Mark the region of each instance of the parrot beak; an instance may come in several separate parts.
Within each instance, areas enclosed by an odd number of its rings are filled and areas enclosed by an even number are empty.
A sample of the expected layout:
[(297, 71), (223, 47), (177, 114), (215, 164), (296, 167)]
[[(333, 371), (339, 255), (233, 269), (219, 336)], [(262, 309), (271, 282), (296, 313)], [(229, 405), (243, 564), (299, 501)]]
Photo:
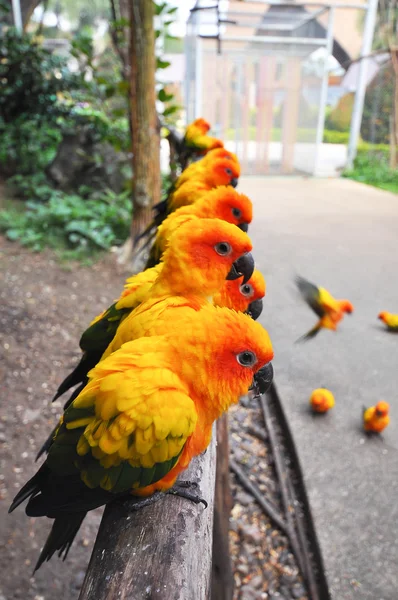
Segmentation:
[(263, 366), (254, 376), (252, 385), (249, 389), (253, 390), (254, 389), (257, 393), (262, 394), (266, 393), (270, 389), (273, 379), (273, 367), (271, 362)]
[(248, 231), (248, 223), (242, 223), (238, 225), (239, 229), (240, 229), (244, 232), (247, 233)]
[(233, 263), (231, 269), (226, 278), (228, 280), (234, 280), (239, 278), (243, 276), (243, 283), (246, 283), (251, 277), (254, 271), (255, 266), (254, 259), (251, 253), (247, 253), (242, 256)]
[(230, 182), (230, 185), (235, 188), (237, 187), (238, 183), (238, 178), (232, 178)]
[(246, 312), (253, 320), (257, 320), (260, 315), (261, 315), (263, 308), (263, 300), (260, 298), (250, 303)]

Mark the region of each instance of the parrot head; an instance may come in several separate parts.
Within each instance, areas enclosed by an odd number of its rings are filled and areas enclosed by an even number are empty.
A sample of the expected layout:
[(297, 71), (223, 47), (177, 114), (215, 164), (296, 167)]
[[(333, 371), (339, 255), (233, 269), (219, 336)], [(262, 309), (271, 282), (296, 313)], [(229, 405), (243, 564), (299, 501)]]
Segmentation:
[(222, 147), (223, 148), (216, 148), (209, 150), (203, 159), (204, 163), (206, 164), (217, 159), (225, 159), (233, 161), (239, 165), (238, 157), (233, 153)]
[(189, 219), (171, 234), (163, 256), (164, 264), (162, 275), (172, 281), (176, 292), (201, 294), (207, 297), (211, 296), (219, 290), (226, 279), (233, 280), (243, 276), (243, 283), (247, 282), (253, 274), (254, 266), (254, 261), (250, 252), (252, 245), (249, 237), (236, 226), (218, 219), (197, 219)]
[(203, 118), (197, 118), (191, 123), (187, 126), (186, 131), (186, 136), (193, 132), (197, 135), (199, 134), (204, 135), (210, 130), (210, 124)]
[(228, 159), (218, 159), (208, 164), (204, 176), (206, 183), (212, 187), (215, 187), (221, 185), (231, 185), (236, 188), (240, 174), (240, 168), (238, 164)]
[(342, 300), (339, 302), (341, 310), (346, 313), (351, 314), (354, 310), (354, 308), (351, 302), (347, 300)]
[(386, 322), (388, 316), (388, 312), (384, 311), (383, 311), (379, 313), (378, 318), (379, 319), (383, 321), (384, 322)]
[(333, 407), (335, 403), (333, 395), (331, 391), (325, 388), (316, 388), (312, 393), (310, 397), (310, 403), (312, 407), (315, 412), (326, 412)]
[(245, 312), (255, 320), (261, 315), (263, 305), (262, 300), (265, 294), (265, 281), (261, 273), (256, 268), (248, 282), (243, 282), (242, 278), (231, 281), (226, 281), (218, 293), (213, 296), (213, 303), (217, 306), (224, 306), (241, 312)]
[(235, 224), (243, 231), (247, 232), (248, 228), (248, 224), (252, 221), (252, 204), (249, 198), (243, 194), (238, 193), (232, 186), (220, 186), (209, 192), (195, 203), (195, 209), (196, 213), (203, 217), (216, 218)]
[(375, 410), (376, 408), (375, 412), (378, 417), (384, 417), (388, 415), (389, 411), (389, 403), (388, 403), (384, 401), (379, 401), (376, 405)]
[[(272, 345), (267, 331), (259, 324), (243, 313), (238, 313), (225, 307), (215, 307), (210, 305), (196, 312), (190, 319), (189, 327), (182, 327), (185, 336), (191, 335), (194, 329), (197, 348), (187, 345), (187, 352), (197, 352), (197, 359), (184, 354), (188, 364), (184, 369), (190, 369), (196, 373), (200, 372), (204, 374), (200, 379), (196, 377), (194, 385), (200, 393), (212, 397), (219, 415), (230, 404), (236, 402), (238, 397), (246, 394), (257, 373), (267, 375), (268, 379), (272, 378), (272, 366), (270, 362), (273, 357)], [(186, 348), (182, 340), (179, 347)]]

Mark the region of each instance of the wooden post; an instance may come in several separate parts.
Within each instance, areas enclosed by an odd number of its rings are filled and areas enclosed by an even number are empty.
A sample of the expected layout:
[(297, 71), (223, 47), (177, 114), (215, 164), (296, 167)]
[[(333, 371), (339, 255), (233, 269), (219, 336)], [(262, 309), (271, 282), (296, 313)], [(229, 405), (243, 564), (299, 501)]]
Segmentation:
[(229, 547), (229, 519), (233, 503), (230, 491), (229, 468), (228, 413), (225, 413), (217, 422), (217, 451), (216, 474), (216, 484), (214, 506), (213, 549), (211, 600), (232, 600), (233, 596), (233, 588), (234, 582)]
[[(154, 3), (147, 0), (130, 0), (130, 52), (131, 62), (130, 91), (132, 151), (133, 155), (133, 215), (131, 231), (132, 243), (152, 220), (152, 206), (160, 201), (160, 135), (156, 110), (155, 85), (155, 48), (154, 25)], [(132, 270), (140, 270), (141, 264), (135, 266)]]
[(80, 595), (78, 600), (139, 600), (143, 599), (160, 600), (208, 600), (210, 589), (211, 555), (216, 454), (214, 438), (206, 453), (193, 460), (188, 470), (183, 473), (181, 479), (198, 482), (200, 489), (200, 495), (209, 503), (207, 508), (177, 496), (167, 496), (157, 502), (134, 513), (126, 514), (126, 509), (116, 503), (109, 505), (105, 511)]

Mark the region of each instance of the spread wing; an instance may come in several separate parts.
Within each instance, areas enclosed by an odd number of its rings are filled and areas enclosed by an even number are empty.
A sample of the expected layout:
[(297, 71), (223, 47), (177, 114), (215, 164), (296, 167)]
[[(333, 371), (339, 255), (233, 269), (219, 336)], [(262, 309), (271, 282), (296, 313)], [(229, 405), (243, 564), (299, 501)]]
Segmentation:
[(320, 295), (319, 288), (305, 279), (297, 275), (296, 280), (297, 286), (301, 295), (305, 301), (320, 319), (327, 313), (320, 303)]

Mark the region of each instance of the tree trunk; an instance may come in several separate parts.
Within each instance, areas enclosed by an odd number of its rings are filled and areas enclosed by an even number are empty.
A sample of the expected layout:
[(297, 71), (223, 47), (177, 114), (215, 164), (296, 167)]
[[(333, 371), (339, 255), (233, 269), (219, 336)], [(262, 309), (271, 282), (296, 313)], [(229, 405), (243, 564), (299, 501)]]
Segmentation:
[[(131, 128), (133, 163), (133, 188), (132, 192), (133, 212), (131, 231), (132, 246), (138, 251), (141, 243), (135, 244), (136, 238), (152, 220), (152, 206), (160, 201), (160, 140), (157, 122), (155, 88), (155, 48), (154, 25), (154, 2), (146, 0), (130, 0), (130, 55), (131, 61), (130, 88)], [(137, 272), (143, 267), (137, 259), (131, 269)]]
[(232, 600), (234, 580), (233, 578), (229, 547), (229, 519), (232, 506), (232, 499), (230, 491), (229, 471), (228, 416), (226, 412), (217, 422), (217, 445), (216, 478), (213, 531), (213, 550), (211, 596), (211, 600)]
[(392, 47), (390, 48), (392, 64), (394, 75), (394, 84), (393, 103), (391, 119), (390, 154), (390, 168), (394, 170), (397, 168), (398, 162), (398, 47)]

